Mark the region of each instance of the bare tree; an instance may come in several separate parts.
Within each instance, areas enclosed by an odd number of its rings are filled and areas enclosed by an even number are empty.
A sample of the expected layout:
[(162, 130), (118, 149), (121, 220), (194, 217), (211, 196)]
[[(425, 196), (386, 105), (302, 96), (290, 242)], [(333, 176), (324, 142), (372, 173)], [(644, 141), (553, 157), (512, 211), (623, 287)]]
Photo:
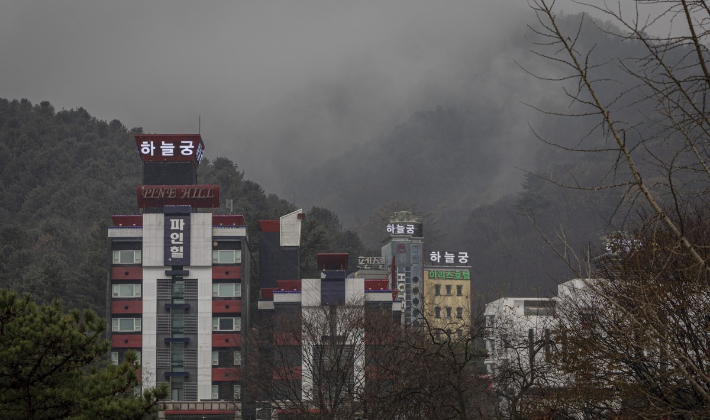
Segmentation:
[(257, 403), (257, 409), (267, 406), (281, 413), (279, 418), (304, 419), (322, 419), (355, 418), (362, 409), (360, 396), (364, 387), (365, 342), (364, 337), (364, 309), (362, 305), (343, 305), (300, 308), (296, 311), (284, 310), (276, 313), (270, 323), (263, 322), (260, 330), (252, 331), (250, 338), (257, 348), (251, 356), (252, 362), (248, 367), (251, 383), (251, 396)]
[[(654, 218), (636, 232), (634, 246), (611, 253), (602, 253), (597, 260), (596, 280), (580, 280), (560, 298), (560, 337), (564, 337), (565, 361), (560, 367), (566, 372), (569, 384), (576, 389), (578, 396), (567, 403), (577, 411), (607, 416), (611, 413), (642, 418), (694, 418), (707, 416), (708, 392), (710, 388), (708, 358), (710, 338), (706, 313), (710, 308), (710, 293), (705, 275), (698, 275), (696, 262), (666, 229), (664, 223)], [(707, 210), (703, 209), (694, 213), (686, 212), (684, 224), (688, 238), (696, 243), (706, 243), (710, 237), (710, 226), (707, 222)], [(701, 248), (705, 257), (707, 248)]]
[[(591, 130), (581, 135), (576, 147), (542, 140), (563, 150), (592, 154), (610, 154), (615, 157), (604, 179), (597, 185), (564, 184), (569, 187), (594, 190), (613, 187), (624, 187), (630, 203), (643, 202), (694, 260), (698, 269), (706, 272), (710, 269), (698, 247), (703, 245), (691, 243), (685, 233), (682, 220), (686, 205), (691, 202), (705, 201), (710, 173), (708, 162), (708, 129), (710, 121), (707, 111), (710, 80), (707, 62), (708, 52), (706, 48), (710, 18), (708, 5), (701, 1), (675, 0), (668, 1), (640, 0), (633, 2), (632, 11), (620, 4), (575, 2), (612, 21), (616, 25), (600, 24), (585, 14), (579, 15), (576, 27), (565, 30), (568, 25), (558, 17), (558, 2), (546, 0), (530, 0), (529, 4), (537, 15), (539, 24), (530, 27), (535, 36), (533, 53), (559, 66), (554, 76), (537, 76), (543, 80), (558, 82), (571, 103), (569, 111), (541, 110), (550, 115), (592, 120)], [(580, 36), (585, 26), (595, 24), (604, 34), (635, 47), (629, 56), (614, 56), (585, 45)], [(610, 78), (621, 73), (618, 80)]]
[(280, 418), (309, 419), (362, 419), (375, 420), (408, 419), (471, 419), (490, 418), (492, 407), (487, 391), (490, 381), (481, 369), (480, 363), (485, 352), (473, 342), (479, 331), (471, 335), (470, 323), (457, 319), (452, 325), (423, 330), (404, 326), (394, 320), (391, 310), (365, 305), (308, 307), (305, 313), (283, 313), (275, 315), (272, 326), (262, 322), (261, 330), (253, 331), (250, 338), (258, 349), (248, 370), (251, 380), (251, 395), (263, 407), (273, 408)]
[[(707, 418), (710, 395), (707, 348), (709, 282), (707, 196), (710, 177), (708, 147), (710, 77), (707, 46), (710, 26), (710, 7), (703, 1), (676, 0), (611, 3), (574, 2), (613, 23), (602, 23), (586, 14), (561, 19), (557, 10), (561, 3), (547, 0), (528, 1), (538, 18), (538, 25), (531, 26), (535, 39), (534, 53), (560, 67), (538, 78), (558, 83), (571, 102), (568, 110), (542, 110), (550, 115), (591, 121), (591, 127), (573, 146), (541, 139), (559, 149), (591, 155), (609, 154), (613, 157), (604, 178), (597, 184), (568, 183), (548, 175), (544, 178), (566, 187), (589, 190), (623, 187), (626, 208), (635, 210), (624, 228), (635, 245), (598, 253), (596, 259), (580, 258), (574, 265), (582, 278), (600, 280), (581, 280), (580, 290), (569, 295), (560, 313), (559, 337), (566, 358), (560, 367), (566, 371), (567, 401), (558, 403), (568, 412), (603, 417), (618, 415), (645, 418)], [(585, 43), (584, 34), (589, 25), (627, 47), (620, 56)], [(559, 254), (570, 261), (569, 249), (560, 249)]]
[(554, 410), (557, 395), (562, 386), (563, 381), (555, 359), (558, 355), (553, 336), (557, 328), (557, 320), (555, 316), (556, 300), (544, 298), (502, 298), (488, 304), (485, 314), (487, 319), (486, 344), (488, 355), (486, 362), (491, 377), (498, 416), (505, 418), (517, 419), (530, 418), (542, 418)]

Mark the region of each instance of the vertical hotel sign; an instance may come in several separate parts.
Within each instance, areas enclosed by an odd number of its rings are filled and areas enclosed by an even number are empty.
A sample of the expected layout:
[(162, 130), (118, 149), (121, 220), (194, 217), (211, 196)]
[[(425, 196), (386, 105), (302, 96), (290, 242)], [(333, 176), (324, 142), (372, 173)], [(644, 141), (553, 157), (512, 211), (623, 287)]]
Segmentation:
[(165, 215), (164, 226), (164, 266), (190, 266), (190, 212), (186, 214), (181, 214)]

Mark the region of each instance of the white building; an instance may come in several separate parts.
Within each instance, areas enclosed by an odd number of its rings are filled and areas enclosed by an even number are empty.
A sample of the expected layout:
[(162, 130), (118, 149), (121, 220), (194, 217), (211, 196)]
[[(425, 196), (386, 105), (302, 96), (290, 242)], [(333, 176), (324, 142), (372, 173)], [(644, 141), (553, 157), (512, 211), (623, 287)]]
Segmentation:
[(485, 310), (486, 325), (485, 338), (487, 354), (485, 365), (493, 387), (500, 399), (500, 408), (506, 412), (523, 409), (535, 404), (535, 395), (564, 387), (567, 382), (555, 363), (564, 350), (560, 341), (555, 335), (556, 328), (559, 324), (558, 308), (573, 301), (579, 303), (577, 293), (585, 288), (585, 280), (575, 279), (558, 285), (558, 296), (547, 298), (502, 298), (487, 304)]
[(508, 363), (515, 363), (524, 370), (528, 370), (531, 360), (534, 355), (534, 362), (549, 359), (552, 350), (549, 345), (540, 350), (535, 348), (536, 343), (542, 345), (544, 341), (550, 341), (552, 332), (557, 322), (555, 314), (558, 298), (501, 298), (486, 305), (485, 313), (486, 321), (486, 332), (485, 339), (487, 354), (485, 364), (491, 378), (495, 378), (498, 370)]

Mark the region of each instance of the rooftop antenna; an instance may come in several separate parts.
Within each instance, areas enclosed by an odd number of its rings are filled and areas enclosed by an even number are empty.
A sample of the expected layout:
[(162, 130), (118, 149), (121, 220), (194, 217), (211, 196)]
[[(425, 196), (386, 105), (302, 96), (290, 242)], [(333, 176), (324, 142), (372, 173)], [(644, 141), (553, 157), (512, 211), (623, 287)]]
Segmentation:
[(198, 134), (201, 134), (201, 114), (198, 114)]

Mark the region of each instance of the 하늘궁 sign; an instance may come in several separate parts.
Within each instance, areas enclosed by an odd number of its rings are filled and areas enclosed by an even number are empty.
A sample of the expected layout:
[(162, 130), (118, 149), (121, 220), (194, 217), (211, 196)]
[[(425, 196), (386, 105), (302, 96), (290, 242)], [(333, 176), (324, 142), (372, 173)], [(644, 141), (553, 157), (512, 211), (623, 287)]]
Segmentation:
[(204, 151), (204, 144), (200, 134), (136, 134), (134, 136), (140, 157), (145, 162), (193, 162), (195, 166), (199, 165), (202, 159)]

